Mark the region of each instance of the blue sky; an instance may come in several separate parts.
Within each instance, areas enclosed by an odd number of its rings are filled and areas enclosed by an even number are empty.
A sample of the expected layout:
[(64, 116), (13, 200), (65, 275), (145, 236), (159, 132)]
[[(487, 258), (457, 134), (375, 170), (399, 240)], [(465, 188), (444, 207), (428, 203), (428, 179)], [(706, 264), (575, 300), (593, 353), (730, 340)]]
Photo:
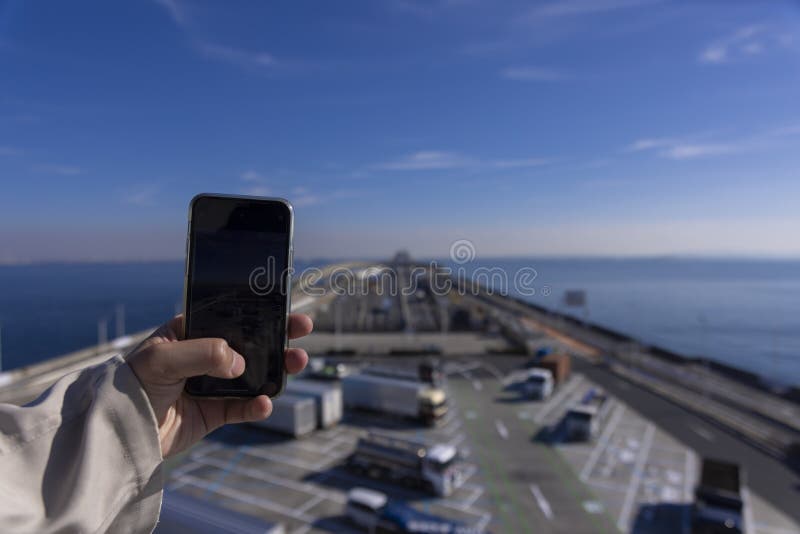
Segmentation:
[(418, 256), (446, 256), (453, 240), (471, 239), (480, 255), (650, 255), (654, 254), (800, 256), (800, 8), (796, 2), (599, 0), (545, 2), (368, 0), (363, 2), (245, 1), (210, 2), (178, 0), (108, 2), (0, 1), (0, 263), (53, 260), (76, 261), (181, 258), (188, 200), (199, 191), (281, 195), (297, 205), (297, 257), (383, 256), (403, 246)]

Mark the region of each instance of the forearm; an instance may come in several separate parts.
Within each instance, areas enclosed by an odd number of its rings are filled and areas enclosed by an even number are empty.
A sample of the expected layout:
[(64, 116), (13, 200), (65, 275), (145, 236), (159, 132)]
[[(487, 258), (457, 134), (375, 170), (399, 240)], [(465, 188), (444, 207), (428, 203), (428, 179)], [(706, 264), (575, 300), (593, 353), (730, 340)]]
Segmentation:
[(160, 507), (162, 483), (161, 465), (162, 461), (156, 422), (148, 400), (135, 375), (121, 358), (115, 357), (105, 363), (65, 377), (55, 384), (38, 399), (25, 407), (0, 405), (0, 515), (0, 524), (12, 532), (41, 532), (62, 531), (96, 532), (101, 531), (150, 532), (156, 524)]

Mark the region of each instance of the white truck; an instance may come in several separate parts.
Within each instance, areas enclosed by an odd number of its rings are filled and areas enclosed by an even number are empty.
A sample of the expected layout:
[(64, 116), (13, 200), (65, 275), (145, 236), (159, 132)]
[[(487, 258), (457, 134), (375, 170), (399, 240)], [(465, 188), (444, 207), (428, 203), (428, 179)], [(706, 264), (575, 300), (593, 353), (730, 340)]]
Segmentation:
[(308, 397), (314, 399), (317, 413), (317, 421), (320, 428), (329, 428), (335, 426), (341, 421), (343, 414), (343, 403), (341, 386), (335, 382), (321, 382), (312, 380), (298, 379), (287, 381), (285, 393), (301, 397)]
[(388, 377), (365, 374), (357, 374), (344, 377), (341, 381), (344, 403), (345, 407), (379, 412), (396, 416), (418, 419), (428, 424), (433, 424), (444, 416), (448, 410), (446, 393), (441, 389), (419, 382)]
[(552, 394), (554, 387), (554, 383), (553, 376), (550, 370), (539, 368), (528, 369), (528, 374), (523, 383), (523, 392), (530, 398), (541, 400), (548, 398)]
[(391, 481), (422, 488), (440, 496), (447, 496), (464, 483), (464, 474), (457, 448), (451, 445), (443, 444), (428, 445), (418, 441), (406, 439), (372, 430), (368, 436), (360, 439), (355, 450), (347, 460), (347, 467), (355, 472), (372, 478)]
[(267, 419), (253, 423), (253, 425), (292, 436), (296, 438), (309, 434), (317, 428), (317, 411), (315, 399), (305, 396), (301, 396), (286, 393), (272, 400), (273, 408), (272, 414)]
[(456, 534), (480, 534), (484, 529), (471, 527), (455, 521), (417, 510), (405, 502), (387, 498), (387, 494), (367, 488), (357, 487), (349, 490), (345, 510), (345, 514), (352, 523), (370, 533), (386, 532)]
[(607, 396), (602, 390), (596, 389), (591, 389), (585, 394), (580, 403), (574, 406), (568, 410), (565, 416), (565, 430), (566, 436), (569, 441), (588, 441), (594, 438), (599, 432), (600, 425), (607, 406)]

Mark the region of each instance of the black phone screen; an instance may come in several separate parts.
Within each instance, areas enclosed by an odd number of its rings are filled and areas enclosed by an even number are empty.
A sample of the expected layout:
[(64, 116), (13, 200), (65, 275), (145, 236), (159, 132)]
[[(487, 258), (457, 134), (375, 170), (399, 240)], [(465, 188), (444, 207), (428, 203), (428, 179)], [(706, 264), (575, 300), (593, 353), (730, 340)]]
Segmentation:
[(235, 379), (222, 379), (205, 376), (189, 378), (186, 388), (190, 394), (205, 396), (251, 396), (263, 394), (274, 396), (281, 392), (285, 378), (284, 363), (290, 258), (292, 213), (289, 204), (277, 200), (232, 198), (203, 195), (192, 201), (187, 264), (185, 333), (187, 339), (214, 337), (222, 338), (246, 359), (246, 369), (243, 375)]

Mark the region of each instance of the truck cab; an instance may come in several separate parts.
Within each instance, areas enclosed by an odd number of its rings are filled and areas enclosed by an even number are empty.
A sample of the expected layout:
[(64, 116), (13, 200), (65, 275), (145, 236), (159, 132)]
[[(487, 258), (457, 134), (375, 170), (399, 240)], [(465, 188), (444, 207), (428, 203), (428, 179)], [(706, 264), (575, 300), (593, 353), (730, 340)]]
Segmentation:
[(420, 418), (430, 425), (443, 417), (448, 412), (447, 397), (445, 391), (441, 389), (433, 387), (429, 387), (420, 390), (418, 396), (418, 401)]
[(587, 441), (592, 439), (599, 433), (600, 425), (600, 419), (607, 400), (605, 393), (601, 390), (591, 388), (579, 403), (568, 410), (565, 416), (565, 430), (567, 439), (571, 441)]
[(459, 457), (456, 447), (444, 444), (438, 444), (431, 447), (428, 451), (426, 457), (423, 462), (423, 476), (432, 487), (436, 494), (444, 496), (451, 495), (455, 489), (461, 486), (464, 482), (462, 470), (458, 466)]
[(523, 384), (523, 390), (526, 395), (531, 398), (540, 400), (549, 397), (552, 393), (554, 386), (554, 382), (552, 372), (546, 369), (534, 368), (528, 371), (528, 375)]
[(349, 490), (345, 510), (345, 514), (354, 524), (365, 529), (369, 532), (374, 532), (379, 524), (382, 513), (388, 501), (387, 496), (380, 492), (365, 488), (357, 487)]
[(747, 505), (743, 495), (744, 475), (738, 464), (730, 462), (708, 458), (703, 458), (700, 479), (695, 491), (695, 500), (692, 516), (692, 534), (716, 534), (721, 533), (740, 534), (748, 531), (744, 519), (745, 515), (744, 510)]

